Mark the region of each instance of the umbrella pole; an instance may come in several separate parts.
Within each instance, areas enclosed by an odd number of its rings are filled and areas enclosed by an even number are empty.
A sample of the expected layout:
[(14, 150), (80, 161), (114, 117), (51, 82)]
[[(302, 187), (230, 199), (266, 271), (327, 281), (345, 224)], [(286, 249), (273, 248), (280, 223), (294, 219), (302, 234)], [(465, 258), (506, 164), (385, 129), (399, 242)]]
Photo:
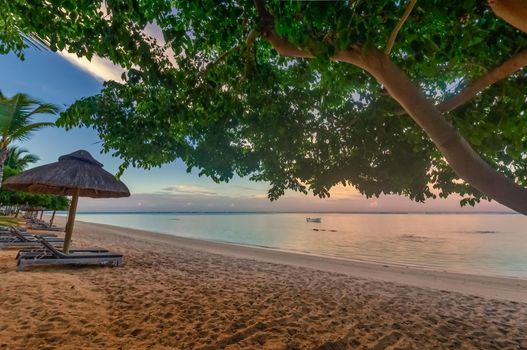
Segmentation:
[(45, 210), (42, 210), (40, 216), (40, 220), (42, 220), (43, 215), (44, 211)]
[(68, 220), (66, 226), (66, 230), (64, 242), (63, 251), (66, 254), (68, 254), (70, 246), (72, 234), (75, 218), (76, 211), (78, 202), (79, 194), (80, 189), (77, 189), (75, 193), (72, 197), (72, 198), (69, 210)]

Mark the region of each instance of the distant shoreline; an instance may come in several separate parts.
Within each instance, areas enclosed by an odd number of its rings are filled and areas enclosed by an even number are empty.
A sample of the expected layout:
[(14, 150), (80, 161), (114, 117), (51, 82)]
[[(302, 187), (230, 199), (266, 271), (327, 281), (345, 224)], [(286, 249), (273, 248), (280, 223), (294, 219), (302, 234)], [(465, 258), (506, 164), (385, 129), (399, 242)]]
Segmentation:
[[(256, 212), (250, 211), (216, 211), (212, 212), (206, 211), (155, 211), (150, 212), (146, 211), (104, 211), (98, 212), (84, 211), (80, 211), (76, 214), (87, 214), (91, 215), (96, 214), (152, 214), (150, 215), (159, 214), (197, 214), (210, 215), (241, 214), (323, 214), (358, 214), (365, 215), (363, 214), (374, 215), (413, 215), (417, 214), (428, 215), (523, 215), (515, 212), (495, 212), (491, 211), (473, 212), (443, 212), (425, 211), (421, 212), (417, 211), (413, 212), (361, 212), (354, 211), (352, 212), (330, 211), (282, 211), (278, 212), (272, 211), (260, 211)], [(65, 211), (59, 211), (56, 213), (68, 213)]]

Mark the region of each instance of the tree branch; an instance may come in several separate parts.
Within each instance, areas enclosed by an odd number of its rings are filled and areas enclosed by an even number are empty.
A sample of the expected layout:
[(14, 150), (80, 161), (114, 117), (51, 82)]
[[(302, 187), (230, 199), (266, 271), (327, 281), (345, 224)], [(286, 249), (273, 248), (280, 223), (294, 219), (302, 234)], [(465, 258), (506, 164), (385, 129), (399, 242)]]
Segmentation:
[(266, 39), (280, 55), (289, 57), (308, 58), (312, 58), (315, 56), (306, 51), (300, 49), (291, 44), (289, 41), (280, 37), (275, 30), (275, 23), (273, 15), (267, 10), (263, 1), (264, 0), (253, 0), (258, 13), (261, 19), (260, 30), (262, 37)]
[(398, 34), (401, 29), (411, 13), (417, 1), (418, 0), (410, 0), (407, 5), (404, 12), (402, 17), (400, 19), (397, 24), (392, 31), (385, 48), (384, 53), (387, 55), (389, 55), (392, 49)]
[(480, 157), (458, 131), (438, 110), (426, 97), (419, 87), (414, 85), (406, 73), (392, 62), (384, 53), (370, 50), (367, 55), (371, 63), (366, 70), (381, 84), (386, 88), (392, 98), (396, 100), (431, 139), (443, 156), (448, 164), (460, 178), (481, 192), (500, 203), (516, 211), (527, 215), (527, 190), (491, 167), (485, 160)]
[(516, 28), (526, 33), (527, 33), (527, 0), (489, 0), (488, 2), (491, 8), (496, 15), (502, 19)]
[(482, 91), (494, 84), (508, 77), (521, 69), (527, 65), (527, 49), (524, 49), (498, 66), (472, 82), (464, 88), (457, 94), (440, 103), (437, 107), (441, 112), (449, 112), (464, 104)]
[[(464, 104), (482, 91), (494, 84), (510, 76), (527, 65), (527, 48), (520, 52), (472, 82), (456, 95), (449, 98), (435, 107), (441, 112), (449, 112)], [(315, 56), (309, 52), (299, 49), (277, 34), (274, 27), (274, 18), (270, 12), (265, 7), (264, 0), (253, 0), (262, 21), (260, 30), (264, 39), (266, 39), (280, 55), (289, 57), (310, 58)], [(364, 69), (368, 69), (369, 63), (364, 58), (359, 47), (343, 50), (337, 50), (335, 54), (331, 57), (332, 60), (350, 63)], [(510, 11), (515, 8), (520, 16), (524, 12), (527, 19), (527, 6), (521, 5), (527, 2), (527, 0), (489, 0), (491, 7), (502, 8), (506, 8)], [(390, 51), (396, 38), (397, 34), (411, 12), (415, 5), (416, 0), (410, 0), (403, 15), (398, 24), (394, 29), (384, 52)], [(403, 109), (395, 114), (402, 115), (407, 114)], [(527, 28), (527, 20), (523, 23)]]
[[(524, 49), (485, 74), (473, 81), (459, 92), (459, 93), (436, 105), (436, 108), (443, 113), (449, 112), (455, 109), (469, 101), (479, 93), (496, 83), (508, 77), (521, 69), (527, 65), (527, 49)], [(407, 113), (403, 110), (399, 110), (395, 115), (404, 115)]]
[(258, 33), (255, 29), (251, 29), (247, 37), (245, 45), (245, 54), (246, 58), (245, 67), (245, 71), (243, 76), (242, 79), (245, 79), (249, 74), (252, 68), (254, 60), (255, 60), (254, 53), (254, 43), (258, 35)]
[[(252, 52), (252, 47), (256, 38), (258, 34), (256, 30), (252, 29), (249, 33), (245, 43), (245, 45), (239, 44), (231, 48), (220, 55), (214, 61), (209, 63), (203, 70), (198, 73), (197, 77), (199, 78), (204, 76), (211, 68), (224, 60), (229, 55), (245, 46), (247, 59), (249, 59), (250, 52)], [(248, 68), (249, 62), (246, 62), (246, 72)]]
[(219, 56), (214, 61), (209, 63), (198, 75), (198, 76), (202, 76), (207, 73), (210, 69), (211, 68), (219, 63), (220, 63), (229, 55), (233, 52), (241, 48), (242, 46), (243, 45), (239, 44), (235, 46), (226, 51)]
[[(527, 49), (525, 49), (466, 86), (461, 92), (436, 106), (442, 113), (451, 111), (465, 103), (490, 86), (506, 78), (520, 69), (527, 65)], [(274, 18), (266, 8), (263, 0), (253, 0), (258, 13), (262, 19), (261, 30), (263, 38), (267, 40), (280, 55), (289, 57), (308, 58), (315, 57), (310, 52), (299, 49), (277, 34), (274, 27)], [(369, 64), (364, 58), (359, 48), (351, 48), (347, 50), (337, 50), (335, 54), (331, 57), (332, 60), (345, 62), (353, 64), (361, 68), (367, 68)], [(397, 34), (408, 17), (415, 5), (416, 0), (410, 0), (403, 16), (394, 30), (384, 52), (390, 51), (396, 38)], [(497, 2), (504, 1), (527, 1), (527, 0), (493, 0)], [(407, 113), (402, 110), (395, 114), (402, 115)]]
[[(258, 13), (261, 18), (260, 32), (263, 38), (267, 40), (271, 45), (280, 55), (288, 57), (305, 58), (314, 58), (315, 56), (310, 52), (298, 48), (288, 41), (288, 40), (281, 37), (276, 33), (274, 17), (266, 8), (263, 0), (253, 0)], [(332, 60), (346, 62), (362, 67), (366, 64), (362, 57), (359, 50), (356, 48), (351, 48), (346, 50), (337, 50), (335, 54), (331, 57)]]

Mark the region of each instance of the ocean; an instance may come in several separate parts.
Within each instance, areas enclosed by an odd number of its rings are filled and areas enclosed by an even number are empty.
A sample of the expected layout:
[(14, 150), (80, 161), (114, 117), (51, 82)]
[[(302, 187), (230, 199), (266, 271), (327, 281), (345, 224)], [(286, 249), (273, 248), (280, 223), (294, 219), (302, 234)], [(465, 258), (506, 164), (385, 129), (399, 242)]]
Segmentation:
[[(264, 247), (300, 253), (354, 260), (418, 267), (436, 270), (483, 275), (527, 278), (527, 217), (513, 214), (406, 214), (278, 213), (130, 213), (78, 213), (77, 220), (139, 229), (191, 238)], [(306, 217), (321, 217), (321, 223), (306, 222)]]

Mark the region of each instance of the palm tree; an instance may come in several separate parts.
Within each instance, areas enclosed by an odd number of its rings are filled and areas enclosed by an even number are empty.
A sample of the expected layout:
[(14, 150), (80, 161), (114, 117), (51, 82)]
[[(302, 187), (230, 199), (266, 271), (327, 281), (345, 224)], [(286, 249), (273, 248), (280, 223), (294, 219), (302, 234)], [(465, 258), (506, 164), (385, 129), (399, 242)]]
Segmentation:
[(12, 169), (14, 172), (19, 173), (26, 169), (28, 165), (36, 162), (40, 159), (38, 156), (30, 153), (25, 149), (20, 147), (14, 146), (10, 146), (12, 147), (8, 147), (8, 151), (7, 156), (4, 162), (4, 167)]
[(8, 146), (14, 141), (22, 141), (26, 140), (30, 137), (32, 132), (44, 127), (54, 125), (54, 123), (46, 122), (33, 122), (33, 117), (40, 114), (55, 114), (59, 111), (58, 107), (52, 104), (41, 102), (25, 94), (19, 93), (10, 98), (6, 97), (0, 92), (0, 189), (3, 178), (3, 169), (5, 161), (8, 155)]

